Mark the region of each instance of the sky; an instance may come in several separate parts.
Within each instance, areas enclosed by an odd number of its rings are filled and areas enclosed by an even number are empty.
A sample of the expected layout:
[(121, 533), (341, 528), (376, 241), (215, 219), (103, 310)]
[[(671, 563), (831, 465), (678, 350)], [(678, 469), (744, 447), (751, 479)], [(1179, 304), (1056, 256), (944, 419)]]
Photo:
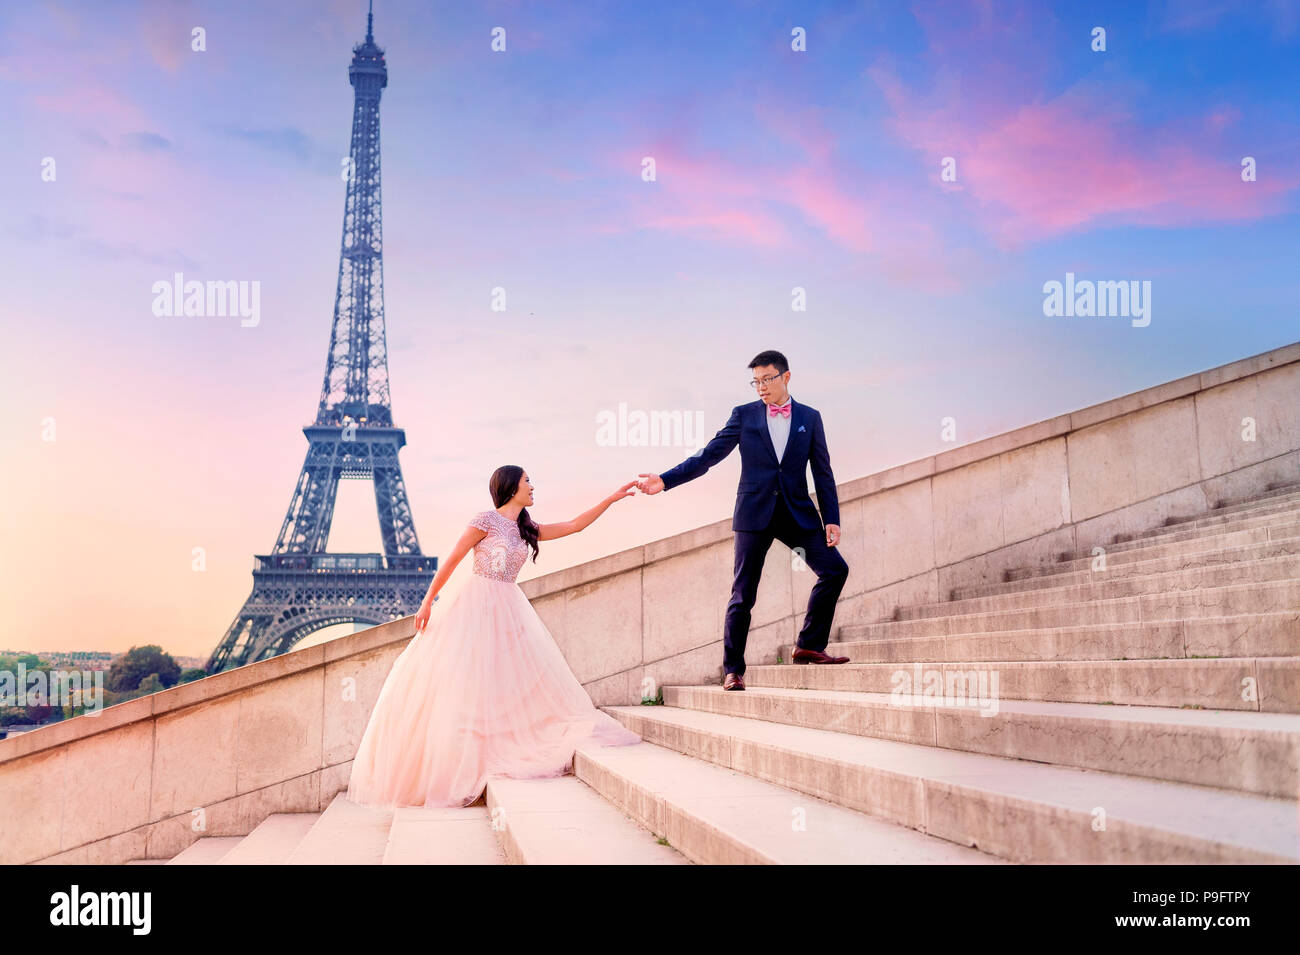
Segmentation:
[[(381, 106), (385, 299), (393, 415), (408, 437), (400, 459), (423, 552), (446, 555), (473, 514), (492, 506), (486, 481), (499, 464), (521, 464), (536, 484), (535, 519), (572, 518), (639, 473), (665, 471), (696, 448), (602, 441), (601, 415), (681, 411), (711, 435), (752, 395), (748, 360), (771, 347), (789, 357), (792, 397), (820, 409), (839, 483), (1299, 340), (1300, 2), (1093, 3), (375, 2), (374, 32), (390, 71)], [(32, 2), (0, 5), (0, 259), (5, 265), (0, 373), (9, 384), (10, 426), (0, 430), (0, 649), (121, 651), (147, 642), (206, 659), (251, 591), (253, 555), (269, 553), (291, 500), (319, 396), (334, 303), (353, 97), (346, 68), (365, 31), (365, 0)], [(523, 580), (731, 516), (739, 460), (734, 454), (700, 479), (662, 496), (623, 499), (583, 533), (544, 545)], [(153, 285), (180, 273), (187, 279), (259, 283), (259, 317), (155, 315)], [(1149, 319), (1044, 314), (1045, 284), (1068, 277), (1149, 287)], [(342, 483), (329, 550), (381, 551), (371, 484)]]

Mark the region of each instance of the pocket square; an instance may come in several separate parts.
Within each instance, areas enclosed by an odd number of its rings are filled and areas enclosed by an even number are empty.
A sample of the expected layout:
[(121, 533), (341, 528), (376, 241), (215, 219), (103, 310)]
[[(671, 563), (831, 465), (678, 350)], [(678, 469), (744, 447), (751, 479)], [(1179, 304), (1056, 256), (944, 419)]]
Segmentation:
[(799, 433), (800, 432), (804, 432), (806, 430), (804, 426), (802, 425), (797, 429)]

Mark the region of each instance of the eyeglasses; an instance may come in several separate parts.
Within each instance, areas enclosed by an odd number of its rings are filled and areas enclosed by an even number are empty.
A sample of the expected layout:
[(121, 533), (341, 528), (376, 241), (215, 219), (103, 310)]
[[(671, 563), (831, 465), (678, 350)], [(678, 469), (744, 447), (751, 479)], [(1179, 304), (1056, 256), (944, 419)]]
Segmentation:
[(756, 389), (758, 388), (760, 383), (768, 384), (782, 377), (786, 373), (781, 373), (781, 374), (770, 376), (760, 379), (754, 379), (750, 381), (751, 386)]

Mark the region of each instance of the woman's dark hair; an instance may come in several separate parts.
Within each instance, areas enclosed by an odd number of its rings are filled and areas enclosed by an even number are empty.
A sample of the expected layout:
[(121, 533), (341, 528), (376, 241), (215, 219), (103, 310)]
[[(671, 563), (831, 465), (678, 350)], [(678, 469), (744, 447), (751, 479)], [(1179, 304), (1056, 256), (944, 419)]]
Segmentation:
[[(496, 469), (490, 479), (489, 488), (495, 507), (499, 507), (513, 498), (518, 490), (520, 481), (524, 472), (520, 466), (506, 465)], [(539, 526), (531, 518), (526, 508), (520, 510), (517, 520), (520, 536), (532, 548), (532, 558), (535, 563), (539, 548), (538, 544)]]

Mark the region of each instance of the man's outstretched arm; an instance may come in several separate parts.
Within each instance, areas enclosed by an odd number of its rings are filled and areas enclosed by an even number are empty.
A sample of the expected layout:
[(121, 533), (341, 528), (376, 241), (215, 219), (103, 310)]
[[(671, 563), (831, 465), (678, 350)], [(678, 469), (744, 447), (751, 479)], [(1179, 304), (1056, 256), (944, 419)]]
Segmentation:
[[(738, 443), (741, 429), (741, 406), (736, 406), (728, 421), (705, 447), (676, 466), (658, 475), (646, 474), (639, 475), (645, 480), (638, 482), (640, 489), (647, 493), (656, 493), (658, 489), (667, 490), (700, 476), (728, 455)], [(661, 482), (662, 488), (653, 487)], [(660, 482), (653, 481), (656, 476)]]

